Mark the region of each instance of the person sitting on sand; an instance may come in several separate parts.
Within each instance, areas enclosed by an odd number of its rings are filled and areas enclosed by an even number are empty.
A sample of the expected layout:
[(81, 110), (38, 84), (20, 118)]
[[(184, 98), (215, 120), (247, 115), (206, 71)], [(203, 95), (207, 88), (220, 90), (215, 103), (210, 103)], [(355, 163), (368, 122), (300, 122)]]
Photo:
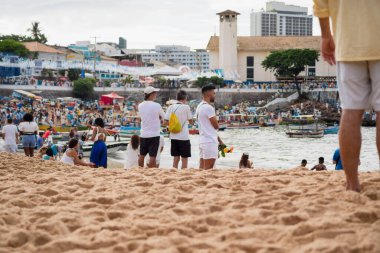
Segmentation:
[(306, 167), (307, 165), (307, 160), (305, 159), (304, 158), (301, 162), (301, 167)]
[(243, 153), (243, 154), (240, 161), (239, 166), (240, 169), (247, 168), (253, 168), (253, 163), (249, 158), (249, 154), (247, 153)]
[(324, 164), (324, 157), (320, 157), (319, 160), (319, 164), (314, 166), (311, 170), (321, 171), (323, 170), (327, 170), (326, 166)]
[(55, 160), (54, 155), (53, 149), (51, 148), (47, 148), (44, 155), (42, 157), (43, 160), (53, 160), (53, 161)]
[(130, 169), (136, 167), (138, 167), (139, 151), (140, 141), (140, 137), (137, 135), (133, 135), (131, 138), (129, 145), (127, 147), (125, 159), (124, 169)]
[(73, 165), (79, 165), (92, 167), (95, 165), (92, 163), (87, 163), (80, 159), (77, 151), (79, 147), (79, 142), (77, 139), (73, 138), (68, 142), (68, 147), (61, 159), (61, 162), (66, 164)]

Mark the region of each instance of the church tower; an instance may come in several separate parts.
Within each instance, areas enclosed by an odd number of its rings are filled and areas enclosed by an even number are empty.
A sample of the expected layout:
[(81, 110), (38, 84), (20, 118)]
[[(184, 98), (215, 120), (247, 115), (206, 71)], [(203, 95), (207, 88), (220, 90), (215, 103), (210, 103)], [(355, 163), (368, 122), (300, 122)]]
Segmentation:
[(225, 80), (232, 80), (237, 79), (238, 72), (237, 39), (237, 17), (241, 13), (229, 10), (224, 11), (216, 14), (220, 16), (219, 53), (219, 68), (223, 70)]

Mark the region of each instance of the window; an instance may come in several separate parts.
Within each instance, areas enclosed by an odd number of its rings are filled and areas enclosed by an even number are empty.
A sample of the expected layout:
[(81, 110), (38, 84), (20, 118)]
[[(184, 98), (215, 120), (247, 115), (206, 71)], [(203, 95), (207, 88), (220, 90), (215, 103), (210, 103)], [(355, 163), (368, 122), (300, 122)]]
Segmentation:
[(254, 69), (252, 68), (247, 68), (247, 80), (253, 80), (254, 78)]

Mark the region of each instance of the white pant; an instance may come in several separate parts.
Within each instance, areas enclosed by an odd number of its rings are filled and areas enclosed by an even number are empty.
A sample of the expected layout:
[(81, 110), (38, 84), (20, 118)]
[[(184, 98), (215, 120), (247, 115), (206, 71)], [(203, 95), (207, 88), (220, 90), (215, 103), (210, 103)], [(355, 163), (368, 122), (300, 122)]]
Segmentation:
[(16, 144), (5, 144), (4, 146), (5, 152), (14, 153), (18, 152), (17, 151), (17, 147), (18, 148)]
[(376, 61), (369, 61), (347, 62), (337, 62), (337, 77), (341, 107), (344, 109), (364, 110), (373, 108), (376, 112), (380, 112), (380, 60)]
[(216, 143), (200, 143), (199, 146), (200, 152), (200, 156), (199, 154), (200, 159), (217, 159), (218, 157), (218, 144)]

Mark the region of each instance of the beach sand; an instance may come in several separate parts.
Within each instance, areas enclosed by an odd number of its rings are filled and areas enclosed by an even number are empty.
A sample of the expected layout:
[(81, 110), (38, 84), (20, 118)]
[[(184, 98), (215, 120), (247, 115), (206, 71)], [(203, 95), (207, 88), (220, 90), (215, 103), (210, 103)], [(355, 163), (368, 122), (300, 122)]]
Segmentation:
[(0, 153), (0, 252), (72, 252), (215, 252), (380, 252), (380, 172), (360, 173), (363, 193), (345, 192), (343, 172), (314, 172), (300, 169), (286, 170), (218, 170), (208, 171), (188, 170), (182, 171), (153, 169), (124, 171), (120, 169), (105, 170), (66, 166), (56, 162), (45, 161)]

